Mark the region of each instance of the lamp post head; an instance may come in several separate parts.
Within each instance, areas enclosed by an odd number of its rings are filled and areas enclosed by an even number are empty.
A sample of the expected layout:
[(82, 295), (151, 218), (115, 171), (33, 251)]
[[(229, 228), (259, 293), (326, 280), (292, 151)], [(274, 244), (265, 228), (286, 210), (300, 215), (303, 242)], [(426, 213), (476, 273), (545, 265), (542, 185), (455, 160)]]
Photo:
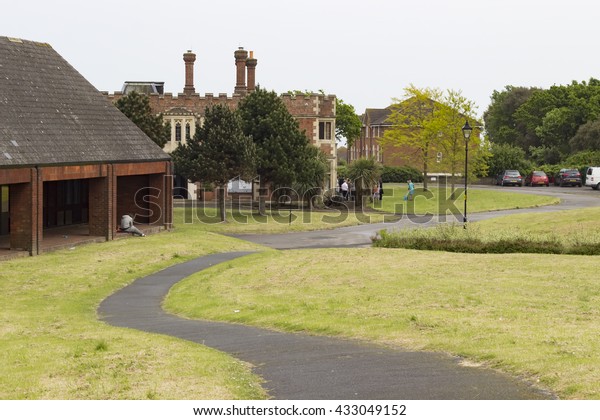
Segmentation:
[(469, 125), (468, 120), (466, 120), (465, 125), (462, 127), (463, 135), (465, 139), (465, 140), (469, 140), (470, 136), (472, 132), (472, 127)]

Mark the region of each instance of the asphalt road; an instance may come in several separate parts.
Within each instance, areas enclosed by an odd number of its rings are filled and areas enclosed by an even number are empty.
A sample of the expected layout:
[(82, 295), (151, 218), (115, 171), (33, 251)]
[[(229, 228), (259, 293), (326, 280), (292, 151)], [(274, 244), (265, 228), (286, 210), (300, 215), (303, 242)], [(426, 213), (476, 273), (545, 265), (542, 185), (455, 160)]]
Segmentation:
[[(554, 398), (551, 394), (523, 381), (489, 369), (465, 366), (460, 359), (438, 353), (406, 351), (386, 348), (351, 340), (274, 332), (269, 330), (233, 324), (183, 319), (163, 312), (161, 304), (169, 289), (180, 280), (198, 271), (247, 254), (236, 252), (205, 256), (167, 269), (136, 281), (103, 301), (98, 310), (99, 318), (112, 325), (182, 338), (226, 352), (253, 365), (256, 373), (265, 379), (265, 387), (273, 399), (337, 400), (372, 399), (404, 400), (409, 399), (541, 399)], [(393, 224), (365, 225), (325, 231), (270, 235), (242, 235), (243, 239), (280, 249), (316, 247), (347, 247), (368, 246), (372, 235), (383, 228), (392, 229), (429, 225), (440, 222), (435, 219), (403, 219)], [(559, 205), (533, 209), (473, 214), (471, 221), (519, 212), (552, 211), (600, 205), (600, 194), (590, 194), (586, 191), (567, 191), (550, 188), (535, 190), (519, 188), (517, 192), (556, 195), (564, 201)]]
[[(321, 248), (326, 247), (363, 247), (370, 246), (372, 237), (384, 229), (392, 231), (399, 229), (425, 227), (444, 222), (451, 222), (462, 223), (462, 217), (447, 216), (443, 218), (436, 216), (426, 217), (408, 216), (404, 215), (400, 220), (388, 223), (368, 224), (321, 231), (301, 232), (267, 235), (253, 234), (231, 235), (235, 237), (277, 249)], [(468, 214), (468, 222), (474, 222), (505, 215), (521, 213), (548, 212), (600, 206), (600, 191), (595, 191), (588, 187), (579, 188), (565, 187), (520, 187), (473, 186), (469, 188), (490, 189), (526, 194), (535, 194), (548, 195), (560, 198), (561, 202), (557, 205), (531, 208)]]

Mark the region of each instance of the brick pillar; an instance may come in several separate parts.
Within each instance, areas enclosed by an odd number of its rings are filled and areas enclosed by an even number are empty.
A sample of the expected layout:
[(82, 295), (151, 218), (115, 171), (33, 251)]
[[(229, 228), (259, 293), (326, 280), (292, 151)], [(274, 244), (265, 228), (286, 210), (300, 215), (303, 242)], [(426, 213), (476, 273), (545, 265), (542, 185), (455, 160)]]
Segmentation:
[(89, 232), (90, 236), (99, 236), (104, 237), (108, 240), (112, 239), (111, 224), (111, 192), (109, 186), (109, 177), (94, 178), (89, 180)]
[(10, 245), (11, 249), (16, 249), (32, 251), (35, 232), (33, 221), (32, 197), (33, 193), (32, 188), (32, 183), (11, 184), (9, 191), (10, 211)]
[(33, 207), (33, 214), (34, 226), (36, 231), (33, 240), (33, 246), (32, 255), (37, 255), (41, 254), (41, 244), (43, 240), (43, 189), (42, 171), (38, 169), (32, 169), (35, 171), (35, 175), (32, 173), (33, 188), (33, 195), (32, 199)]
[(250, 58), (246, 60), (247, 74), (247, 90), (249, 94), (255, 90), (255, 72), (257, 64), (257, 60), (253, 56), (253, 51), (250, 51)]
[(90, 236), (101, 236), (106, 238), (106, 240), (113, 240), (116, 229), (116, 224), (114, 220), (116, 195), (116, 186), (114, 170), (112, 165), (109, 164), (104, 167), (102, 172), (107, 174), (105, 176), (89, 179), (89, 220), (88, 224)]
[(245, 94), (247, 90), (246, 87), (245, 76), (246, 68), (245, 70), (246, 61), (248, 57), (248, 52), (241, 47), (234, 52), (235, 61), (236, 69), (236, 85), (234, 89), (234, 93), (241, 94)]
[(194, 80), (194, 63), (196, 59), (196, 55), (189, 50), (183, 55), (183, 57), (185, 64), (185, 85), (183, 93), (187, 95), (195, 93)]
[(39, 178), (39, 174), (37, 169), (31, 168), (31, 182), (27, 183), (12, 184), (9, 189), (10, 213), (10, 245), (11, 249), (19, 249), (29, 251), (30, 255), (38, 255), (40, 251), (39, 247), (43, 232), (43, 184)]
[(109, 200), (108, 206), (109, 208), (108, 221), (109, 219), (109, 240), (113, 240), (116, 233), (117, 224), (121, 221), (120, 220), (121, 215), (117, 215), (117, 177), (114, 165), (108, 163), (107, 168), (107, 180)]
[(174, 183), (173, 166), (173, 162), (168, 162), (166, 167), (165, 182), (165, 206), (164, 210), (165, 214), (164, 220), (165, 228), (170, 231), (173, 227), (173, 187)]

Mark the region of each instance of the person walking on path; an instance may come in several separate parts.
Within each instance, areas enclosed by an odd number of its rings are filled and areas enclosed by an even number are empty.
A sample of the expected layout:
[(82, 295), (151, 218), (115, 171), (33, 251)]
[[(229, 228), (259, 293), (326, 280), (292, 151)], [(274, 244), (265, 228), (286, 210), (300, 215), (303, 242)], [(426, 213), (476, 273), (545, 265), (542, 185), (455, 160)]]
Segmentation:
[(411, 179), (408, 179), (408, 193), (407, 197), (408, 201), (412, 201), (413, 199), (415, 188), (413, 183)]

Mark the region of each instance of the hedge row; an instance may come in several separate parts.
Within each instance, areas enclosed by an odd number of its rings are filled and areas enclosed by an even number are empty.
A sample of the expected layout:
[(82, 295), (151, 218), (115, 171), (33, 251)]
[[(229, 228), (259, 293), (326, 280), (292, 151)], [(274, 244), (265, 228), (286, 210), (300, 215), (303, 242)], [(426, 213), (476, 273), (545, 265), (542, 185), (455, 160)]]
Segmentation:
[(383, 183), (405, 183), (409, 178), (413, 181), (418, 183), (423, 182), (423, 177), (422, 173), (418, 170), (414, 168), (405, 166), (406, 167), (400, 167), (384, 166), (382, 172), (381, 178)]
[(393, 248), (400, 248), (420, 250), (442, 251), (464, 253), (498, 254), (513, 253), (558, 254), (583, 255), (600, 255), (600, 243), (590, 244), (581, 244), (570, 246), (566, 246), (557, 242), (551, 241), (534, 241), (523, 239), (518, 239), (514, 240), (504, 239), (488, 242), (470, 238), (468, 239), (454, 239), (450, 240), (431, 237), (403, 237), (385, 234), (372, 239), (374, 247)]

